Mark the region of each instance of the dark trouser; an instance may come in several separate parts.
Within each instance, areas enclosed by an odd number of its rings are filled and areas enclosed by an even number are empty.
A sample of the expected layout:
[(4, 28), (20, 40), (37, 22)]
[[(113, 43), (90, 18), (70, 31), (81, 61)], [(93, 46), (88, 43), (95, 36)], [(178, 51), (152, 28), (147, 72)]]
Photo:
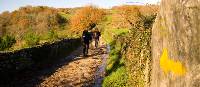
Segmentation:
[(83, 46), (83, 55), (86, 56), (88, 54), (89, 44), (90, 43), (84, 43)]
[(97, 48), (98, 47), (99, 39), (97, 37), (95, 40), (95, 47)]

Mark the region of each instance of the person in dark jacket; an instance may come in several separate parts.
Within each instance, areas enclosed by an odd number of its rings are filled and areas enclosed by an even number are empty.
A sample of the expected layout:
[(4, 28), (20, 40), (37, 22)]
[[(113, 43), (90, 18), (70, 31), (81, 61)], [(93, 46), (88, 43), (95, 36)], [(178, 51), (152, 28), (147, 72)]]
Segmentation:
[(93, 37), (95, 41), (95, 48), (97, 48), (99, 43), (99, 39), (101, 35), (101, 33), (96, 27), (93, 35)]
[(90, 41), (92, 38), (91, 34), (87, 31), (89, 30), (84, 30), (82, 34), (83, 48), (83, 55), (86, 56), (87, 56), (88, 52), (89, 46)]

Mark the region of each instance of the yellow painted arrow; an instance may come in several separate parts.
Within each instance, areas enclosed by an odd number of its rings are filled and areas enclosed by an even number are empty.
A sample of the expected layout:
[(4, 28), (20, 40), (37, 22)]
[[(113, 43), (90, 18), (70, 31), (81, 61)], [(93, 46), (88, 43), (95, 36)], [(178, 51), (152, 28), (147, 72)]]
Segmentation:
[(171, 72), (175, 75), (177, 75), (181, 76), (185, 75), (186, 71), (186, 69), (180, 61), (175, 61), (168, 57), (168, 52), (166, 48), (164, 48), (163, 51), (162, 55), (160, 59), (160, 66), (162, 70), (163, 70), (165, 74), (169, 74), (167, 73)]

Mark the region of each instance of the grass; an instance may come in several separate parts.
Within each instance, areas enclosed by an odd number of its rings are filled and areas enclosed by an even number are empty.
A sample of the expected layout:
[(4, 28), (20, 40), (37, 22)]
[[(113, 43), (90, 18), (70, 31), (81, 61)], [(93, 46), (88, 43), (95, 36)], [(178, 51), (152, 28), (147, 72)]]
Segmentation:
[(111, 52), (109, 54), (109, 58), (107, 59), (107, 63), (106, 72), (107, 76), (104, 79), (102, 86), (105, 87), (122, 87), (126, 86), (127, 80), (128, 77), (126, 72), (127, 72), (125, 67), (124, 60), (121, 55), (122, 44), (123, 43), (114, 41), (110, 44), (111, 46)]
[[(122, 44), (124, 44), (120, 42), (122, 41), (117, 40), (117, 37), (120, 37), (128, 33), (129, 31), (129, 29), (125, 28), (118, 28), (120, 29), (113, 28), (113, 25), (111, 24), (112, 20), (112, 15), (106, 15), (105, 19), (101, 26), (104, 29), (103, 32), (102, 36), (105, 41), (110, 45), (111, 49), (110, 48), (109, 58), (107, 60), (106, 72), (107, 76), (104, 79), (102, 86), (105, 87), (122, 87), (126, 86), (127, 79), (128, 77), (126, 71), (125, 65), (124, 64), (124, 60), (121, 55)], [(111, 14), (114, 12), (112, 11), (111, 11)]]
[(105, 30), (103, 34), (103, 37), (106, 42), (110, 44), (114, 39), (115, 37), (119, 35), (128, 33), (129, 31), (129, 29), (125, 28), (117, 29), (111, 28), (109, 28)]
[(113, 14), (117, 12), (113, 10), (113, 11), (108, 12), (110, 13), (110, 15), (106, 15), (104, 22), (101, 24), (104, 24), (100, 26), (104, 26), (101, 28), (105, 29), (103, 31), (103, 35), (102, 35), (104, 40), (108, 43), (110, 44), (114, 39), (114, 37), (116, 37), (118, 35), (124, 34), (129, 32), (129, 29), (127, 28), (118, 28), (118, 29), (113, 27), (112, 23), (111, 25), (113, 18), (112, 19), (112, 14)]
[(104, 80), (103, 85), (102, 83), (102, 87), (125, 87), (127, 82), (127, 76), (125, 67), (124, 66), (119, 68), (114, 72), (110, 74), (112, 75), (107, 76)]
[(119, 40), (115, 38), (118, 37), (123, 37), (127, 32), (128, 34), (128, 29), (111, 29), (104, 32), (103, 36), (107, 43), (109, 43), (111, 47), (111, 50), (109, 54), (109, 58), (107, 60), (106, 72), (107, 76), (104, 79), (102, 86), (105, 87), (122, 87), (126, 86), (127, 80), (128, 77), (126, 71), (127, 73), (124, 62), (124, 58), (122, 56), (121, 51), (123, 47), (123, 43)]

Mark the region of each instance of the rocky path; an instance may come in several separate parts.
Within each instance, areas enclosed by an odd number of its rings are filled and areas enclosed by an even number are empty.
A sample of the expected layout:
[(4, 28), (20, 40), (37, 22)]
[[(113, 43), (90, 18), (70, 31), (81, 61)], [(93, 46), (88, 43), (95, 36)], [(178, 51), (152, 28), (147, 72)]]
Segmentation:
[[(52, 87), (56, 86), (63, 87), (90, 87), (94, 85), (95, 77), (95, 72), (96, 72), (98, 67), (101, 63), (102, 59), (102, 55), (105, 54), (106, 54), (106, 45), (101, 44), (101, 46), (97, 49), (93, 49), (89, 50), (89, 56), (87, 57), (83, 57), (80, 55), (75, 57), (71, 62), (56, 70), (55, 74), (54, 72), (50, 77), (44, 79), (44, 81), (40, 84), (37, 86), (44, 87)], [(81, 50), (77, 50), (76, 52), (72, 53), (71, 57), (72, 56), (76, 54), (79, 53), (80, 53)]]
[(62, 60), (63, 61), (66, 59), (72, 59), (72, 61), (68, 63), (64, 64), (63, 65), (63, 66), (57, 69), (53, 74), (46, 78), (44, 78), (43, 82), (36, 86), (41, 87), (77, 87), (90, 87), (94, 86), (95, 82), (96, 75), (95, 74), (98, 68), (101, 64), (103, 59), (102, 57), (106, 57), (104, 56), (107, 55), (107, 51), (106, 46), (104, 43), (100, 43), (100, 47), (98, 49), (94, 49), (92, 46), (90, 50), (89, 49), (89, 53), (88, 57), (84, 57), (81, 55), (82, 51), (82, 48), (80, 48), (75, 51), (69, 56)]

